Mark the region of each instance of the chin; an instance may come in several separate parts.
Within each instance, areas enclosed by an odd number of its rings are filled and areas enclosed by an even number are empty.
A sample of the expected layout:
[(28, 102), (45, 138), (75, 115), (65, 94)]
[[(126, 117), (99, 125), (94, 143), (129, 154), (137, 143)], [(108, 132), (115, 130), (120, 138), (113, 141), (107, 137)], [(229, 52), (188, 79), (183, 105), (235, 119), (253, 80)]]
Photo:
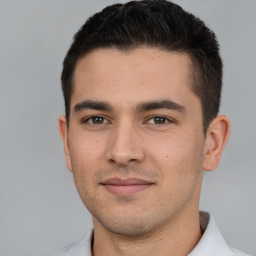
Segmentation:
[(109, 232), (123, 236), (128, 236), (137, 237), (144, 236), (152, 232), (161, 223), (156, 223), (155, 218), (152, 216), (147, 216), (140, 214), (125, 215), (121, 215), (115, 214), (117, 215), (113, 215), (110, 217), (105, 215), (104, 218), (96, 217), (95, 217), (97, 222), (106, 230), (110, 231)]
[(123, 223), (117, 223), (106, 225), (108, 224), (102, 224), (105, 229), (112, 233), (117, 234), (123, 236), (129, 236), (136, 237), (143, 236), (147, 233), (150, 232), (150, 228), (148, 228), (144, 225), (141, 223), (137, 223), (131, 222), (127, 223), (121, 222)]

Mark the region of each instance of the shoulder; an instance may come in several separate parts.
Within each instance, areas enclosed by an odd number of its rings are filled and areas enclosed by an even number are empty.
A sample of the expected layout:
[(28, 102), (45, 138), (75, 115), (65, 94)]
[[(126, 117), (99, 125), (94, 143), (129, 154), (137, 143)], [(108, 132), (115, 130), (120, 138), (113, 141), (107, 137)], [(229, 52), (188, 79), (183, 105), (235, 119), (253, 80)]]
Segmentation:
[(51, 253), (44, 256), (75, 256), (79, 255), (78, 252), (79, 251), (81, 247), (81, 243), (79, 242), (80, 243), (75, 243), (63, 248), (62, 249)]
[(44, 256), (71, 256), (71, 255), (73, 256), (75, 251), (77, 250), (78, 247), (79, 249), (79, 243), (75, 243), (70, 245), (66, 247), (65, 247), (60, 250), (50, 253)]
[(245, 253), (234, 248), (230, 247), (230, 249), (232, 252), (234, 256), (252, 256), (250, 255)]
[(225, 240), (217, 226), (214, 219), (212, 215), (206, 212), (201, 211), (200, 214), (200, 225), (203, 232), (203, 236), (201, 238), (199, 242), (192, 252), (188, 255), (191, 256), (215, 256), (219, 255), (224, 256), (249, 256), (249, 255), (234, 248), (228, 245)]
[(91, 240), (93, 236), (93, 230), (90, 230), (83, 238), (82, 240), (76, 243), (74, 243), (58, 251), (56, 251), (46, 255), (44, 256), (91, 256)]

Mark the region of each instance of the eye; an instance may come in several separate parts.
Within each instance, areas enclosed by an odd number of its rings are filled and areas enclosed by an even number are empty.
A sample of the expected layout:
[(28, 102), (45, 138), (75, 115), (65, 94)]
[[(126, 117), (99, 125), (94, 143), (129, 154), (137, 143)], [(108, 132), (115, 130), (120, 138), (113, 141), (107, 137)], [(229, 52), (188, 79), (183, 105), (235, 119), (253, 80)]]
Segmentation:
[(99, 125), (109, 123), (104, 117), (98, 116), (92, 116), (90, 117), (83, 120), (82, 119), (82, 123), (87, 123), (91, 125)]
[(172, 123), (173, 121), (165, 117), (159, 116), (155, 116), (151, 118), (147, 121), (147, 123), (151, 124), (164, 125), (162, 124)]

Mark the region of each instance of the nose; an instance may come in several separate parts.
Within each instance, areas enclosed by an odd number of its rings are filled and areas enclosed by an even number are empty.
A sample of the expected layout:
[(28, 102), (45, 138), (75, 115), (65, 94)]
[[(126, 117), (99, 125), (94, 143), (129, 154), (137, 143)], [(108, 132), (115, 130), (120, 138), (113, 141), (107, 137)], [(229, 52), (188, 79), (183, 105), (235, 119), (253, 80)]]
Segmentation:
[(120, 124), (113, 130), (109, 141), (108, 154), (107, 152), (108, 161), (113, 164), (114, 163), (120, 166), (125, 166), (136, 163), (140, 163), (144, 158), (143, 146), (141, 142), (142, 141), (141, 137), (139, 133), (133, 125), (127, 122), (126, 123)]

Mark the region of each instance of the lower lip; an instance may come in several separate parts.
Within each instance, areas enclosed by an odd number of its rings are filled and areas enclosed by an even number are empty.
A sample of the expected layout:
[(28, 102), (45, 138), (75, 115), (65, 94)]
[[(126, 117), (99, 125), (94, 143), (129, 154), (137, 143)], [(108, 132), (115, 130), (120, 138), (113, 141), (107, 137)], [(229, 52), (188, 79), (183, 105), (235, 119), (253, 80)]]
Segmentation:
[(153, 184), (135, 184), (133, 185), (104, 185), (105, 188), (110, 192), (114, 194), (123, 196), (128, 195), (130, 195), (146, 189), (150, 187)]

